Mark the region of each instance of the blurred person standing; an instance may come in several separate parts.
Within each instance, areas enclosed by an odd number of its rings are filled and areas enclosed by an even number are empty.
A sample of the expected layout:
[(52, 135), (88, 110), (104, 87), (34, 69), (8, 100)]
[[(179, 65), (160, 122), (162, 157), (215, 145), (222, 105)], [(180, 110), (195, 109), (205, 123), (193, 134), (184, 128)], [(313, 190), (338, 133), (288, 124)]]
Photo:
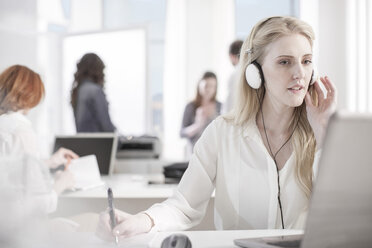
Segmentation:
[(114, 132), (116, 129), (112, 122), (109, 114), (108, 103), (103, 88), (104, 88), (105, 80), (104, 70), (105, 66), (103, 62), (99, 56), (93, 53), (86, 53), (77, 64), (77, 69), (74, 75), (74, 80), (71, 92), (71, 103), (74, 113), (76, 128), (77, 132)]
[(239, 79), (238, 77), (239, 75), (238, 65), (239, 63), (239, 56), (240, 52), (243, 42), (242, 40), (235, 40), (234, 42), (230, 44), (229, 51), (229, 57), (230, 61), (234, 67), (233, 71), (229, 77), (227, 87), (227, 96), (226, 100), (223, 105), (223, 113), (227, 113), (228, 112), (232, 109), (236, 95), (235, 90), (236, 92), (236, 86)]
[[(43, 175), (45, 170), (49, 175), (48, 168), (55, 168), (62, 164), (66, 164), (72, 159), (79, 158), (76, 154), (70, 150), (62, 148), (52, 155), (50, 159), (43, 161), (40, 160), (40, 152), (36, 134), (33, 129), (31, 121), (25, 115), (33, 108), (39, 104), (44, 95), (45, 91), (43, 83), (39, 75), (27, 67), (20, 65), (15, 65), (8, 68), (0, 74), (0, 159), (10, 162), (9, 158), (16, 158), (26, 155), (30, 155), (40, 162), (41, 167), (34, 166), (35, 170), (28, 169), (26, 174), (20, 171), (19, 176), (25, 178), (34, 178), (34, 175)], [(57, 172), (54, 176), (54, 181), (49, 193), (44, 196), (42, 201), (38, 198), (41, 205), (40, 208), (45, 208), (47, 212), (52, 212), (56, 209), (57, 201), (57, 195), (64, 191), (65, 189), (72, 188), (74, 184), (74, 179), (72, 173), (67, 170)], [(41, 181), (44, 176), (37, 176)], [(41, 172), (35, 171), (40, 170)]]
[(187, 138), (189, 142), (187, 152), (186, 151), (187, 157), (192, 154), (192, 150), (195, 144), (200, 137), (204, 130), (212, 120), (213, 120), (220, 114), (221, 110), (221, 103), (216, 100), (217, 88), (217, 76), (212, 72), (207, 71), (199, 81), (197, 87), (196, 95), (193, 101), (187, 104), (185, 108), (183, 117), (181, 131), (180, 130), (181, 137)]

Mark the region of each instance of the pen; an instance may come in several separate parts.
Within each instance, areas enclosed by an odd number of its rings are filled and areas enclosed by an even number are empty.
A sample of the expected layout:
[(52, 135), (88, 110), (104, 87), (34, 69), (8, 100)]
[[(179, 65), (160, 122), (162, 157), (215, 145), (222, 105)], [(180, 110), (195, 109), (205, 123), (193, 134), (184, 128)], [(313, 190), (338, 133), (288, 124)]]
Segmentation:
[[(116, 220), (114, 211), (113, 200), (113, 196), (112, 189), (110, 188), (108, 188), (108, 199), (109, 211), (110, 219), (111, 229), (115, 229), (114, 228), (116, 225)], [(115, 243), (118, 244), (118, 237), (119, 236), (115, 235)]]
[(54, 168), (50, 168), (49, 170), (51, 171), (49, 172), (53, 174), (60, 170), (62, 171), (65, 170), (65, 165), (63, 164), (60, 165)]

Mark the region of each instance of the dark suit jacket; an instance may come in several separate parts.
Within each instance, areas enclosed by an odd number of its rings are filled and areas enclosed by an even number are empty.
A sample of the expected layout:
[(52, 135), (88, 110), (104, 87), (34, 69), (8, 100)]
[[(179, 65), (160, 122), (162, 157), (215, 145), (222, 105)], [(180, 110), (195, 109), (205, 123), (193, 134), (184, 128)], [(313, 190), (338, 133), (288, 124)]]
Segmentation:
[(97, 84), (90, 81), (84, 81), (79, 87), (77, 97), (77, 106), (74, 111), (75, 121), (77, 132), (113, 132), (115, 129), (115, 127), (111, 121), (109, 114), (108, 107), (108, 103), (104, 92), (101, 86)]

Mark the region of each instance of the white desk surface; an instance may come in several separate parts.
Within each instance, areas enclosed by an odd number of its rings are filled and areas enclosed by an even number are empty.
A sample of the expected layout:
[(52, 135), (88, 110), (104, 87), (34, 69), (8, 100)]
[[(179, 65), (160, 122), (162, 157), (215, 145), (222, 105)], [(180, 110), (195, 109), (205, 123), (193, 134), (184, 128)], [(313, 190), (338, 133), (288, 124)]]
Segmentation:
[(236, 247), (233, 242), (234, 239), (245, 238), (253, 238), (286, 235), (303, 234), (303, 230), (236, 230), (230, 231), (195, 231), (173, 232), (160, 232), (156, 233), (148, 245), (148, 247), (160, 247), (162, 241), (168, 236), (174, 233), (180, 233), (184, 234), (188, 236), (192, 244), (193, 248), (221, 247)]
[(189, 237), (193, 248), (238, 248), (233, 243), (235, 239), (246, 238), (254, 238), (274, 236), (287, 235), (303, 234), (303, 230), (236, 230), (232, 231), (197, 231), (163, 232), (157, 232), (144, 234), (121, 240), (117, 246), (113, 242), (104, 241), (100, 239), (92, 232), (74, 233), (73, 236), (66, 236), (66, 238), (60, 239), (62, 242), (59, 247), (74, 247), (89, 248), (93, 247), (100, 248), (117, 247), (160, 248), (163, 240), (171, 234), (183, 234)]
[[(77, 216), (86, 213), (99, 213), (103, 211), (107, 208), (107, 186), (112, 188), (115, 200), (115, 207), (124, 211), (133, 214), (145, 210), (154, 204), (161, 202), (172, 196), (177, 184), (163, 184), (164, 178), (163, 174), (114, 174), (110, 176), (101, 177), (107, 185), (96, 188), (68, 193), (60, 194), (57, 210), (50, 216), (55, 217), (66, 217)], [(209, 201), (205, 216), (201, 223), (191, 230), (214, 230), (214, 195), (212, 195), (212, 199)], [(159, 184), (148, 184), (148, 180), (161, 183)]]
[[(115, 198), (142, 198), (140, 199), (149, 198), (167, 198), (172, 195), (174, 190), (177, 186), (177, 184), (163, 184), (164, 178), (162, 174), (116, 174), (109, 176), (103, 176), (102, 179), (106, 185), (99, 187), (80, 191), (65, 193), (59, 197), (66, 198), (107, 198), (107, 187), (111, 187), (113, 191)], [(157, 182), (160, 184), (148, 184), (149, 181)]]

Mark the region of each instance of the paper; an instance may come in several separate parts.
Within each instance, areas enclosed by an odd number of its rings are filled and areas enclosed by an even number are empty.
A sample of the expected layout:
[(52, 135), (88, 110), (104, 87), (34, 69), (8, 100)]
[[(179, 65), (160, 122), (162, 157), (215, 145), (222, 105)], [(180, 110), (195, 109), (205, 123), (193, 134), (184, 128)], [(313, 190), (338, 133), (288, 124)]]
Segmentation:
[(77, 159), (72, 160), (70, 166), (69, 164), (68, 170), (74, 175), (75, 183), (74, 189), (79, 190), (83, 190), (104, 185), (104, 183), (101, 179), (97, 160), (95, 155), (89, 155), (87, 156), (81, 157)]

